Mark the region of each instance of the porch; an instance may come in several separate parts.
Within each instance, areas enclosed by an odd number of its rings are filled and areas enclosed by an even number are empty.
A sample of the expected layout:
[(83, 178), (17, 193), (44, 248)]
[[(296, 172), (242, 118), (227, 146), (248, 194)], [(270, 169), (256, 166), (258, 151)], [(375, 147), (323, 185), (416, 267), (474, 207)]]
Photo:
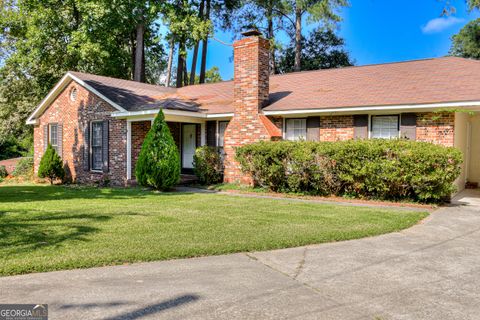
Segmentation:
[[(205, 144), (205, 122), (201, 122), (189, 119), (182, 119), (182, 121), (175, 121), (166, 117), (166, 121), (176, 145), (179, 151), (179, 155), (181, 163), (181, 171), (182, 175), (188, 175), (193, 173), (193, 158), (196, 148)], [(131, 183), (135, 183), (135, 166), (138, 159), (143, 142), (153, 123), (153, 119), (136, 119), (132, 120), (127, 120), (127, 180)]]

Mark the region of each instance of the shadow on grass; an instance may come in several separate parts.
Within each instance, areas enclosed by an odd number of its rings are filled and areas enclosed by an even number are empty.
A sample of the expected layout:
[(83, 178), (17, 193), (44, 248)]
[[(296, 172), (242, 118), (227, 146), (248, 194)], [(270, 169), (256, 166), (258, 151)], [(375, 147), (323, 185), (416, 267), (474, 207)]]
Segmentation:
[[(106, 221), (112, 218), (110, 216), (93, 214), (60, 214), (50, 213), (46, 215), (40, 215), (32, 216), (30, 211), (18, 210), (9, 210), (8, 213), (14, 213), (14, 217), (10, 217), (3, 212), (0, 212), (0, 248), (3, 248), (3, 253), (7, 255), (9, 254), (28, 253), (41, 248), (58, 245), (66, 241), (88, 241), (87, 235), (100, 231), (95, 227), (89, 226), (90, 223), (96, 221)], [(43, 222), (48, 221), (48, 223)]]
[[(0, 187), (0, 203), (43, 201), (56, 200), (87, 199), (110, 199), (121, 200), (136, 199), (143, 198), (149, 195), (156, 195), (148, 189), (132, 188), (98, 188), (92, 187), (64, 186), (28, 185), (14, 186), (6, 185)], [(184, 192), (173, 192), (163, 192), (157, 194), (163, 196), (188, 194)]]

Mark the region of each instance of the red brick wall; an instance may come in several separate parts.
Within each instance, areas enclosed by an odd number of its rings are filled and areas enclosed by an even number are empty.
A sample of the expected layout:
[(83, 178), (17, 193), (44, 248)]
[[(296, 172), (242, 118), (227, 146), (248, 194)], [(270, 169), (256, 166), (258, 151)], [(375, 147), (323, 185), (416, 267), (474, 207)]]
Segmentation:
[(320, 116), (320, 141), (337, 141), (353, 139), (354, 135), (353, 116), (349, 115), (345, 116)]
[(454, 146), (454, 131), (455, 115), (452, 111), (447, 113), (417, 113), (416, 141), (429, 142), (451, 147)]
[[(46, 110), (39, 119), (39, 125), (34, 126), (34, 160), (35, 172), (37, 172), (40, 160), (44, 152), (44, 143), (48, 143), (44, 138), (44, 126), (50, 123), (61, 123), (63, 127), (63, 148), (62, 157), (68, 173), (73, 181), (91, 183), (103, 179), (104, 175), (100, 173), (94, 173), (84, 170), (83, 166), (84, 130), (90, 120), (109, 120), (109, 171), (106, 175), (113, 185), (125, 185), (126, 181), (126, 136), (127, 132), (125, 120), (117, 120), (110, 117), (111, 112), (118, 111), (89, 91), (72, 81)], [(75, 103), (70, 100), (70, 93), (74, 86), (77, 90), (77, 97)]]
[(259, 117), (261, 107), (267, 101), (269, 93), (269, 41), (260, 37), (248, 37), (234, 43), (234, 105), (235, 109), (234, 116), (227, 127), (225, 134), (224, 146), (225, 156), (225, 182), (234, 182), (251, 183), (251, 179), (240, 172), (239, 164), (235, 160), (235, 149), (242, 145), (248, 144), (262, 140), (271, 140), (270, 135)]
[(131, 146), (132, 158), (132, 178), (135, 177), (135, 173), (136, 163), (138, 159), (142, 145), (147, 134), (151, 127), (151, 121), (143, 121), (139, 122), (131, 122), (131, 129), (132, 131), (131, 136), (132, 148)]

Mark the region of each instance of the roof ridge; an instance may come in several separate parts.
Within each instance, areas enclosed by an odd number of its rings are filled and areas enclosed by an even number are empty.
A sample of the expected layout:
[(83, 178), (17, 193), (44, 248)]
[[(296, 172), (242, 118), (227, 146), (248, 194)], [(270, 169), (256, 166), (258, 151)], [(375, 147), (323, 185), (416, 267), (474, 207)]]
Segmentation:
[(156, 84), (145, 83), (132, 80), (119, 78), (101, 75), (90, 73), (70, 70), (66, 72), (75, 76), (75, 74), (79, 74), (97, 77), (105, 78), (129, 82), (133, 84), (137, 84), (149, 86), (166, 89), (176, 90), (177, 88), (172, 87), (168, 87)]
[(417, 62), (428, 61), (447, 59), (451, 59), (452, 58), (465, 60), (470, 61), (480, 62), (480, 60), (473, 59), (453, 56), (444, 56), (442, 57), (438, 57), (424, 58), (408, 60), (403, 61), (399, 61), (380, 63), (376, 63), (361, 65), (356, 66), (356, 65), (342, 67), (336, 68), (330, 68), (311, 70), (306, 70), (298, 72), (292, 72), (280, 74), (271, 75), (270, 77), (278, 77), (295, 74), (299, 74), (319, 72), (324, 72), (340, 70), (349, 69), (355, 69), (371, 67), (387, 65), (402, 64)]

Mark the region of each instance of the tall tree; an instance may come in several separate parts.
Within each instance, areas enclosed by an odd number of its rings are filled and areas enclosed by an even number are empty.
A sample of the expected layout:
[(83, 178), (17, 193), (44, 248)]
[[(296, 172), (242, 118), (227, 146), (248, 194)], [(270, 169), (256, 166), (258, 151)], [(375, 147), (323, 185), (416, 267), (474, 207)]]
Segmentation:
[[(205, 83), (214, 83), (223, 81), (223, 80), (220, 74), (219, 69), (217, 66), (213, 66), (212, 68), (206, 71), (205, 76)], [(195, 78), (195, 84), (199, 84), (200, 83), (200, 79), (199, 75), (196, 75)]]
[[(10, 0), (0, 2), (0, 36), (2, 41), (0, 45), (0, 118), (0, 149), (4, 141), (17, 141), (21, 146), (24, 140), (31, 140), (31, 127), (23, 124), (28, 115), (66, 71), (73, 70), (126, 79), (133, 79), (133, 55), (135, 42), (131, 40), (136, 27), (134, 9), (139, 3), (135, 2), (103, 0), (51, 0), (47, 1), (27, 0)], [(153, 62), (163, 60), (163, 49), (157, 36), (158, 25), (154, 24), (154, 19), (150, 19), (145, 25), (145, 51), (143, 60), (149, 75), (151, 70), (157, 72), (158, 66)], [(155, 15), (156, 6), (160, 1), (151, 1), (148, 6), (149, 14)]]
[[(198, 41), (195, 41), (195, 44), (193, 52), (192, 61), (189, 84), (192, 85), (195, 83), (196, 68), (197, 64), (198, 56), (198, 52), (199, 48), (200, 40), (196, 40)], [(198, 15), (200, 19), (203, 19), (205, 3), (205, 0), (200, 0), (199, 9)]]
[(470, 22), (461, 29), (460, 32), (452, 37), (452, 45), (450, 51), (451, 55), (463, 57), (467, 58), (480, 59), (480, 19), (477, 19)]
[(186, 62), (187, 48), (193, 47), (196, 41), (203, 38), (211, 32), (211, 22), (202, 20), (198, 15), (198, 12), (192, 3), (186, 0), (177, 0), (168, 6), (169, 10), (166, 10), (166, 17), (163, 22), (168, 26), (170, 34), (169, 37), (174, 38), (178, 45), (177, 60), (176, 84), (178, 88), (185, 85), (185, 80), (187, 80), (186, 84), (188, 84), (188, 77), (185, 77), (184, 72)]
[[(200, 71), (200, 83), (205, 83), (206, 71), (206, 65), (208, 46), (208, 35), (206, 35), (202, 43), (202, 51)], [(210, 20), (211, 0), (206, 0), (205, 7), (205, 14), (204, 18), (205, 22)]]
[[(336, 12), (338, 8), (343, 7), (348, 5), (347, 0), (284, 0), (281, 13), (290, 27), (286, 27), (285, 31), (290, 34), (291, 38), (295, 40), (295, 60), (294, 71), (300, 71), (301, 69), (302, 33), (303, 21), (304, 16), (308, 14), (307, 22), (323, 22), (325, 26), (330, 28), (337, 22), (341, 20), (340, 16)], [(290, 30), (294, 30), (293, 34)]]
[[(279, 47), (278, 43), (276, 40), (276, 33), (281, 27), (281, 16), (282, 2), (275, 0), (247, 0), (239, 11), (236, 7), (234, 10), (235, 14), (233, 18), (236, 22), (235, 24), (228, 25), (228, 28), (233, 30), (234, 34), (238, 34), (242, 31), (249, 29), (255, 29), (261, 32), (266, 38), (270, 40), (270, 48), (271, 52), (270, 63), (270, 68), (271, 74), (274, 74), (276, 69), (276, 52)], [(230, 22), (228, 19), (226, 22)]]
[[(348, 53), (345, 49), (345, 43), (343, 39), (339, 37), (331, 30), (324, 30), (321, 28), (317, 28), (310, 33), (307, 37), (302, 40), (302, 49), (301, 53), (302, 65), (302, 70), (312, 70), (336, 68), (354, 65)], [(281, 73), (287, 73), (295, 71), (296, 48), (294, 41), (292, 44), (284, 50), (279, 60), (278, 67), (278, 71)]]

